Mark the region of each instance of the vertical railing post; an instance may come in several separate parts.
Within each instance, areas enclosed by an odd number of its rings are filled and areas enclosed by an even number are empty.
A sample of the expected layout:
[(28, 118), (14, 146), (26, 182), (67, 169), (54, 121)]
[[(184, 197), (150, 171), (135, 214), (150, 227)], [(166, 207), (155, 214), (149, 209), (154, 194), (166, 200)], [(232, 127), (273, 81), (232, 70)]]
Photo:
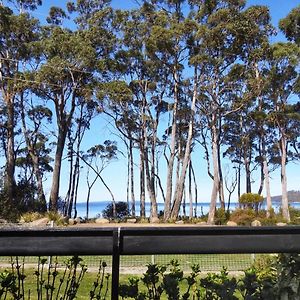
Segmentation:
[(111, 295), (111, 299), (114, 300), (118, 300), (119, 281), (120, 263), (120, 240), (121, 230), (119, 226), (116, 230), (113, 230), (113, 247), (112, 266), (112, 276)]

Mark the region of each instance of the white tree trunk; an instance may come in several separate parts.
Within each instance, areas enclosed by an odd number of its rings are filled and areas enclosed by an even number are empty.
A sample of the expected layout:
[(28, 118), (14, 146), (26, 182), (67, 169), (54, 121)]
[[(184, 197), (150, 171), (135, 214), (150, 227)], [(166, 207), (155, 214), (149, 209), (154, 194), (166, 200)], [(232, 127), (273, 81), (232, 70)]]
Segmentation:
[(211, 195), (210, 207), (209, 211), (208, 220), (208, 224), (214, 224), (214, 220), (215, 212), (216, 208), (217, 198), (219, 191), (220, 182), (219, 175), (218, 152), (218, 149), (217, 132), (216, 126), (213, 121), (211, 130), (212, 136), (212, 149), (213, 169), (213, 187)]
[(282, 196), (282, 210), (283, 218), (288, 222), (290, 222), (290, 217), (288, 203), (287, 184), (286, 168), (287, 154), (287, 142), (284, 134), (282, 134), (280, 143), (281, 143), (281, 176)]
[(191, 153), (191, 148), (193, 137), (194, 121), (194, 117), (196, 109), (197, 87), (197, 73), (195, 69), (194, 80), (194, 84), (192, 101), (191, 106), (191, 117), (190, 115), (188, 134), (183, 162), (179, 179), (176, 189), (173, 208), (172, 211), (171, 215), (172, 219), (176, 219), (178, 216), (183, 196), (184, 189), (187, 170), (188, 166), (189, 166)]
[(264, 155), (263, 162), (264, 180), (266, 192), (267, 211), (267, 216), (269, 219), (272, 206), (271, 196), (270, 187), (270, 179), (268, 166), (267, 161), (265, 156)]
[(176, 70), (175, 69), (174, 76), (174, 82), (175, 80), (174, 89), (174, 103), (172, 121), (171, 139), (170, 148), (170, 155), (168, 163), (167, 173), (166, 192), (166, 196), (164, 210), (164, 220), (168, 220), (170, 218), (171, 212), (172, 187), (173, 183), (173, 172), (175, 156), (176, 144), (176, 137), (177, 125), (176, 121), (177, 117), (178, 97), (178, 75)]

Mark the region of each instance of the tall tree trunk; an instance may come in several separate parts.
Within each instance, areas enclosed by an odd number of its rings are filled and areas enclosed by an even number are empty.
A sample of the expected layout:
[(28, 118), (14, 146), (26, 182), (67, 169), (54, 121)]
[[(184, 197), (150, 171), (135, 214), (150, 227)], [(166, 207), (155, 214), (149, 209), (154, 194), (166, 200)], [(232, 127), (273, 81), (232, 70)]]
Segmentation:
[(197, 212), (198, 196), (198, 189), (197, 185), (196, 178), (192, 162), (192, 160), (190, 160), (190, 165), (193, 178), (194, 185), (195, 201), (195, 217), (197, 217)]
[(191, 159), (189, 165), (189, 166), (188, 170), (189, 168), (188, 176), (189, 190), (188, 188), (189, 194), (189, 219), (192, 219), (193, 217), (193, 202), (192, 185), (192, 170)]
[(87, 173), (86, 181), (87, 183), (88, 191), (86, 201), (86, 220), (90, 219), (89, 218), (89, 208), (90, 198), (91, 190), (95, 183), (99, 177), (98, 173), (90, 185), (89, 180), (89, 173)]
[(131, 139), (129, 142), (129, 149), (130, 167), (130, 186), (131, 204), (131, 212), (132, 216), (135, 216), (136, 212), (135, 211), (135, 201), (134, 184), (134, 169), (133, 152), (133, 143)]
[(260, 181), (259, 188), (257, 193), (260, 195), (262, 194), (264, 184), (265, 180), (264, 166), (264, 162), (263, 161), (260, 165)]
[(143, 145), (141, 143), (140, 150), (140, 215), (142, 218), (146, 216), (145, 207), (145, 162)]
[(167, 170), (166, 189), (166, 198), (164, 208), (164, 219), (165, 221), (169, 219), (171, 215), (171, 204), (172, 194), (173, 176), (173, 172), (175, 156), (176, 144), (177, 122), (177, 113), (179, 98), (178, 100), (179, 94), (178, 96), (179, 90), (179, 79), (176, 68), (175, 68), (173, 76), (174, 78), (174, 102), (172, 118), (171, 140), (170, 147), (170, 156), (168, 162)]
[(157, 219), (158, 217), (157, 204), (155, 192), (154, 187), (154, 182), (151, 177), (150, 172), (149, 162), (148, 153), (148, 139), (146, 130), (144, 130), (144, 144), (145, 142), (144, 149), (144, 159), (146, 179), (147, 190), (150, 198), (151, 208), (150, 215), (150, 219)]
[(272, 209), (272, 204), (270, 188), (270, 179), (268, 165), (267, 160), (265, 154), (263, 158), (264, 174), (264, 180), (266, 192), (266, 196), (267, 210), (267, 218), (271, 217), (270, 216), (270, 213)]
[(57, 143), (55, 156), (55, 160), (52, 179), (52, 184), (50, 193), (49, 210), (57, 211), (57, 203), (59, 195), (60, 180), (61, 168), (63, 152), (66, 138), (66, 132), (63, 130), (59, 130)]
[(290, 222), (290, 217), (288, 203), (287, 183), (286, 169), (287, 155), (287, 143), (286, 138), (284, 133), (282, 134), (281, 135), (280, 143), (281, 155), (281, 176), (282, 196), (282, 210), (283, 218), (288, 222)]
[(6, 151), (7, 155), (6, 160), (7, 158), (6, 165), (5, 180), (4, 182), (8, 198), (9, 205), (14, 205), (14, 192), (16, 183), (15, 182), (15, 151), (14, 146), (15, 140), (14, 125), (15, 121), (14, 102), (14, 96), (5, 95), (7, 107), (7, 147)]
[(238, 173), (237, 177), (238, 175), (237, 181), (238, 179), (237, 186), (237, 192), (238, 200), (240, 199), (241, 195), (241, 164), (239, 161), (238, 166)]
[(247, 158), (245, 153), (244, 161), (246, 177), (246, 193), (251, 193), (251, 176), (250, 165), (250, 161), (248, 157)]
[(219, 176), (219, 199), (221, 208), (225, 210), (225, 203), (224, 186), (224, 182), (222, 169), (221, 158), (220, 140), (220, 136), (222, 128), (222, 119), (223, 118), (219, 117), (218, 124), (218, 158)]
[(172, 207), (171, 218), (175, 220), (178, 216), (183, 195), (184, 189), (187, 170), (188, 167), (190, 163), (191, 149), (192, 142), (193, 138), (194, 123), (194, 119), (196, 107), (197, 91), (197, 84), (198, 80), (197, 71), (195, 68), (194, 80), (193, 93), (191, 107), (191, 111), (190, 118), (189, 122), (188, 135), (186, 143), (184, 156), (181, 171), (180, 177), (177, 186), (176, 184), (176, 189), (173, 208)]
[(208, 219), (208, 224), (214, 224), (214, 220), (216, 207), (217, 198), (219, 191), (220, 182), (219, 175), (218, 154), (218, 139), (217, 130), (215, 122), (215, 117), (213, 114), (212, 126), (211, 130), (212, 138), (212, 149), (213, 169), (213, 189), (212, 189), (210, 205)]

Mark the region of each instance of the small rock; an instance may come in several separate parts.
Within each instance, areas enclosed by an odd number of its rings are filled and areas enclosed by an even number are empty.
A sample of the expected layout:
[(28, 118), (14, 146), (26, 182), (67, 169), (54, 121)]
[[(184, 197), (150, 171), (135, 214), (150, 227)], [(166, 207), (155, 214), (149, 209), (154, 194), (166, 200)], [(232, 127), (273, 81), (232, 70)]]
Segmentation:
[(178, 220), (180, 221), (176, 221), (175, 224), (184, 224), (184, 221), (182, 220)]
[(75, 222), (79, 224), (82, 223), (82, 218), (81, 217), (77, 217), (76, 219), (75, 217)]
[(150, 223), (155, 224), (156, 223), (160, 223), (160, 222), (159, 218), (155, 217), (151, 217), (153, 218), (150, 218)]
[(138, 221), (134, 218), (129, 218), (131, 219), (127, 219), (126, 222), (129, 223), (135, 223)]
[(69, 225), (75, 225), (77, 223), (75, 219), (71, 218), (70, 218), (68, 222)]
[(279, 222), (280, 223), (276, 223), (276, 226), (287, 226), (287, 223)]
[(261, 226), (261, 222), (259, 220), (255, 220), (251, 222), (251, 226), (253, 227), (257, 227)]
[(7, 224), (8, 223), (7, 220), (3, 219), (0, 219), (0, 224)]
[(109, 220), (104, 218), (97, 218), (95, 221), (96, 224), (108, 224), (109, 222)]
[(47, 225), (49, 221), (49, 219), (45, 217), (45, 218), (38, 219), (31, 222), (30, 223), (31, 226), (47, 226)]
[(233, 221), (229, 221), (225, 224), (228, 226), (237, 226), (239, 225), (235, 222)]

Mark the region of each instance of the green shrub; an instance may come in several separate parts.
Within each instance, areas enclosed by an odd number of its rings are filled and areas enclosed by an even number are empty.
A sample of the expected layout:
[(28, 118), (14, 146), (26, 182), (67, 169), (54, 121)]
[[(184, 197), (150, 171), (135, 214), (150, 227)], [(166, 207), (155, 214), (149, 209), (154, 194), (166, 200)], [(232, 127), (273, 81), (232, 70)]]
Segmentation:
[(22, 220), (27, 223), (30, 222), (37, 220), (45, 216), (45, 214), (42, 214), (38, 212), (28, 212), (23, 214), (22, 213), (21, 220)]
[(200, 291), (201, 299), (220, 299), (237, 300), (239, 299), (236, 294), (238, 286), (238, 282), (236, 278), (228, 276), (227, 270), (224, 267), (219, 274), (214, 273), (210, 273), (205, 277), (200, 279), (200, 287), (201, 287)]
[(289, 210), (291, 222), (290, 223), (294, 225), (300, 225), (300, 210), (291, 206), (289, 206)]
[(278, 278), (277, 282), (275, 286), (276, 292), (278, 299), (285, 299), (290, 300), (299, 299), (300, 291), (300, 258), (299, 254), (280, 254), (278, 257), (278, 262), (277, 266)]
[(260, 207), (263, 202), (263, 196), (260, 195), (255, 193), (246, 193), (242, 194), (239, 200), (240, 205), (244, 208), (255, 209), (256, 212), (258, 212), (258, 208)]
[(252, 221), (255, 220), (256, 216), (256, 214), (254, 210), (252, 209), (237, 209), (233, 211), (230, 216), (230, 221), (236, 222), (239, 225), (250, 226)]
[(229, 218), (229, 214), (225, 211), (226, 210), (222, 208), (218, 208), (217, 210), (216, 208), (215, 215), (215, 224), (218, 225), (225, 225)]
[[(128, 204), (125, 202), (120, 201), (115, 203), (116, 207), (116, 219), (119, 220), (124, 220), (129, 214)], [(106, 207), (102, 212), (102, 216), (105, 218), (109, 219), (113, 219), (114, 218), (113, 211), (113, 203), (111, 203), (106, 206)]]
[[(145, 299), (157, 300), (161, 299), (163, 293), (166, 295), (168, 300), (183, 300), (192, 299), (191, 296), (194, 295), (193, 286), (195, 289), (196, 280), (200, 273), (199, 265), (192, 266), (192, 272), (187, 276), (185, 276), (178, 263), (176, 260), (172, 260), (167, 266), (155, 264), (149, 264), (146, 271), (140, 280), (136, 278), (130, 278), (128, 284), (121, 284), (119, 288), (119, 294), (122, 299), (131, 298), (140, 300)], [(147, 289), (141, 289), (139, 285), (138, 285), (139, 281)], [(185, 281), (185, 285), (181, 284)]]

